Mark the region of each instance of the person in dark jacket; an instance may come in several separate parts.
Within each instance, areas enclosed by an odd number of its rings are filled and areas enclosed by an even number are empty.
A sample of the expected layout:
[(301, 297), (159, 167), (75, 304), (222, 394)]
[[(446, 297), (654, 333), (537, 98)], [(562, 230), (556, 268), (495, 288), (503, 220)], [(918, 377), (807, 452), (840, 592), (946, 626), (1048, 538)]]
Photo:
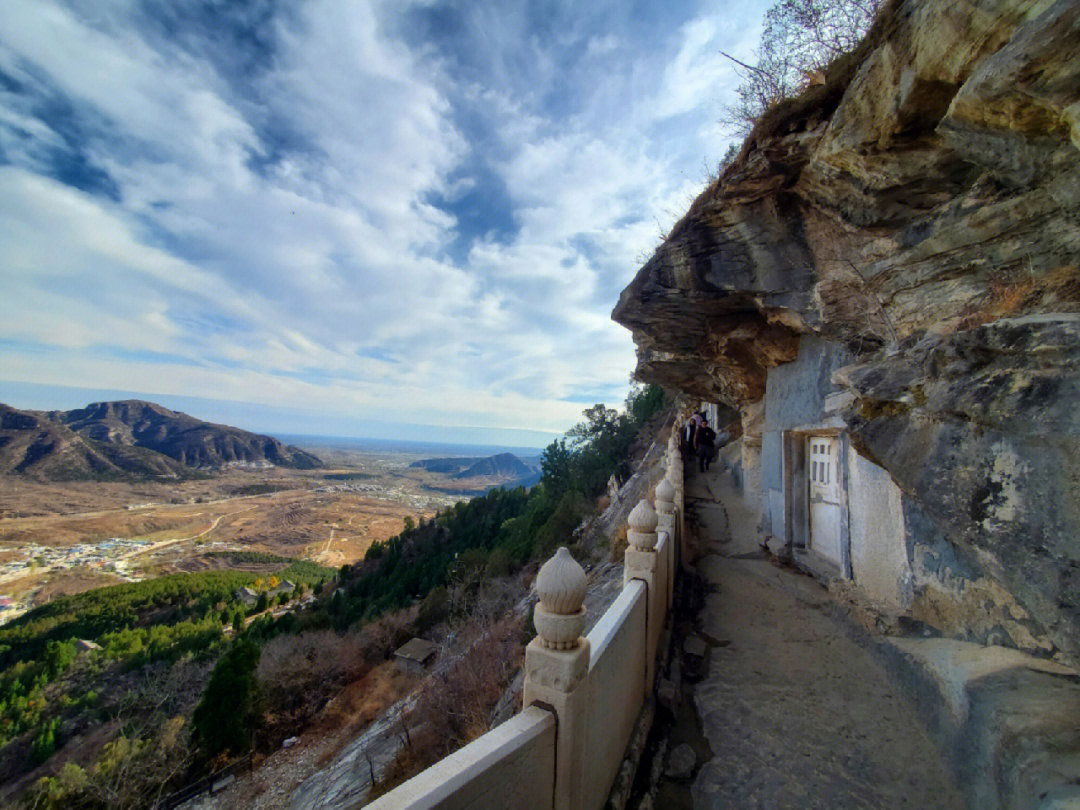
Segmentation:
[(684, 462), (688, 461), (694, 457), (694, 436), (696, 428), (696, 420), (690, 419), (682, 427), (680, 438), (680, 449)]
[(695, 450), (698, 460), (699, 472), (707, 471), (715, 454), (715, 444), (716, 434), (708, 424), (707, 419), (703, 419), (695, 432), (694, 441)]

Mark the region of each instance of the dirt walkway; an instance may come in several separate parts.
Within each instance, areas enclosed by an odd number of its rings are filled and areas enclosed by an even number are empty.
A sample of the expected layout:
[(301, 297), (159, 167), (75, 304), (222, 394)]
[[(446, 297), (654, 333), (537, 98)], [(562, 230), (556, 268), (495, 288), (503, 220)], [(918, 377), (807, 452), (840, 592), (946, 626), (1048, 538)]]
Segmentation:
[[(916, 715), (915, 707), (875, 656), (839, 615), (827, 590), (803, 574), (775, 565), (754, 543), (749, 549), (744, 525), (732, 533), (728, 519), (741, 505), (727, 501), (734, 491), (723, 465), (702, 476), (688, 466), (688, 515), (694, 516), (701, 554), (696, 566), (704, 599), (692, 622), (701, 640), (690, 638), (683, 643), (703, 653), (698, 682), (688, 689), (700, 720), (699, 733), (712, 751), (699, 744), (698, 765), (689, 788), (693, 808), (875, 808), (963, 808), (956, 780)], [(656, 806), (664, 806), (662, 789)]]

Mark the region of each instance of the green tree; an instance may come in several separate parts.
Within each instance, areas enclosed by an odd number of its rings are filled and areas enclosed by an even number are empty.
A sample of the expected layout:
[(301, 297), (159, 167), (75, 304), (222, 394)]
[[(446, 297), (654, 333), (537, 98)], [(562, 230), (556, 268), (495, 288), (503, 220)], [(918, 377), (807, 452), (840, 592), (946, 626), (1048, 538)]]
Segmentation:
[(31, 758), (36, 763), (40, 763), (52, 756), (56, 749), (56, 731), (60, 722), (60, 718), (56, 717), (42, 725), (33, 741), (31, 749)]
[(620, 418), (620, 413), (599, 403), (583, 411), (586, 421), (576, 425), (569, 430), (566, 435), (570, 438), (573, 447), (578, 448), (600, 441), (606, 436), (617, 430)]
[[(642, 385), (634, 383), (626, 399), (626, 413), (636, 427), (643, 426), (649, 419), (668, 405), (669, 401), (668, 395), (662, 387), (657, 385)], [(732, 149), (728, 149), (731, 156)]]
[(556, 498), (572, 486), (572, 453), (567, 447), (565, 439), (557, 439), (545, 448), (541, 456), (541, 480), (546, 490)]
[(67, 670), (77, 654), (74, 642), (70, 641), (63, 642), (57, 641), (49, 641), (46, 645), (44, 661), (50, 680), (54, 680)]
[(506, 576), (512, 573), (515, 567), (513, 563), (513, 559), (509, 553), (505, 548), (499, 547), (493, 550), (488, 556), (484, 572), (486, 577), (501, 577)]
[(223, 752), (241, 753), (250, 747), (257, 696), (257, 685), (255, 671), (260, 655), (260, 648), (253, 640), (244, 636), (239, 638), (217, 663), (201, 699), (192, 716), (192, 725), (195, 738), (203, 751), (211, 757)]

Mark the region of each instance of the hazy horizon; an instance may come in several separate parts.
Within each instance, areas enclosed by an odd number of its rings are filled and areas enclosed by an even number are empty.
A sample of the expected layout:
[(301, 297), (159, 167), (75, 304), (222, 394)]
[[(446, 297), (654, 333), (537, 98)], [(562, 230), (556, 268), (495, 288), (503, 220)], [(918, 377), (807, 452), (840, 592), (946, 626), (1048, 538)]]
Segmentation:
[[(363, 441), (392, 442), (514, 450), (540, 451), (560, 435), (522, 429), (492, 428), (477, 426), (396, 423), (358, 420), (352, 422), (328, 418), (317, 413), (301, 414), (294, 412), (282, 413), (271, 406), (252, 407), (250, 403), (232, 402), (189, 396), (157, 396), (134, 391), (85, 389), (62, 386), (27, 386), (0, 382), (0, 403), (23, 410), (74, 410), (95, 402), (134, 399), (149, 401), (208, 422), (223, 424), (256, 433), (271, 435), (282, 440), (286, 437)], [(310, 429), (298, 429), (306, 415)]]

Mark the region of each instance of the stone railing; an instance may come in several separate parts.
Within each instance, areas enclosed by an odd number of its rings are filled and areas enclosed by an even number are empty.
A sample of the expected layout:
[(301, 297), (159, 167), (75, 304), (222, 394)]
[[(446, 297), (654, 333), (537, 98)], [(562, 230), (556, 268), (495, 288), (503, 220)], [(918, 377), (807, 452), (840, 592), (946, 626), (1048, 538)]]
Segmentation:
[(533, 616), (538, 634), (526, 647), (523, 711), (372, 803), (372, 810), (487, 808), (494, 810), (600, 810), (607, 800), (645, 702), (653, 690), (657, 657), (672, 597), (682, 538), (683, 466), (674, 435), (668, 446), (666, 476), (655, 489), (656, 510), (644, 499), (629, 513), (623, 589), (585, 638), (581, 636), (585, 623), (586, 574), (564, 546), (541, 568), (535, 585), (540, 599)]

